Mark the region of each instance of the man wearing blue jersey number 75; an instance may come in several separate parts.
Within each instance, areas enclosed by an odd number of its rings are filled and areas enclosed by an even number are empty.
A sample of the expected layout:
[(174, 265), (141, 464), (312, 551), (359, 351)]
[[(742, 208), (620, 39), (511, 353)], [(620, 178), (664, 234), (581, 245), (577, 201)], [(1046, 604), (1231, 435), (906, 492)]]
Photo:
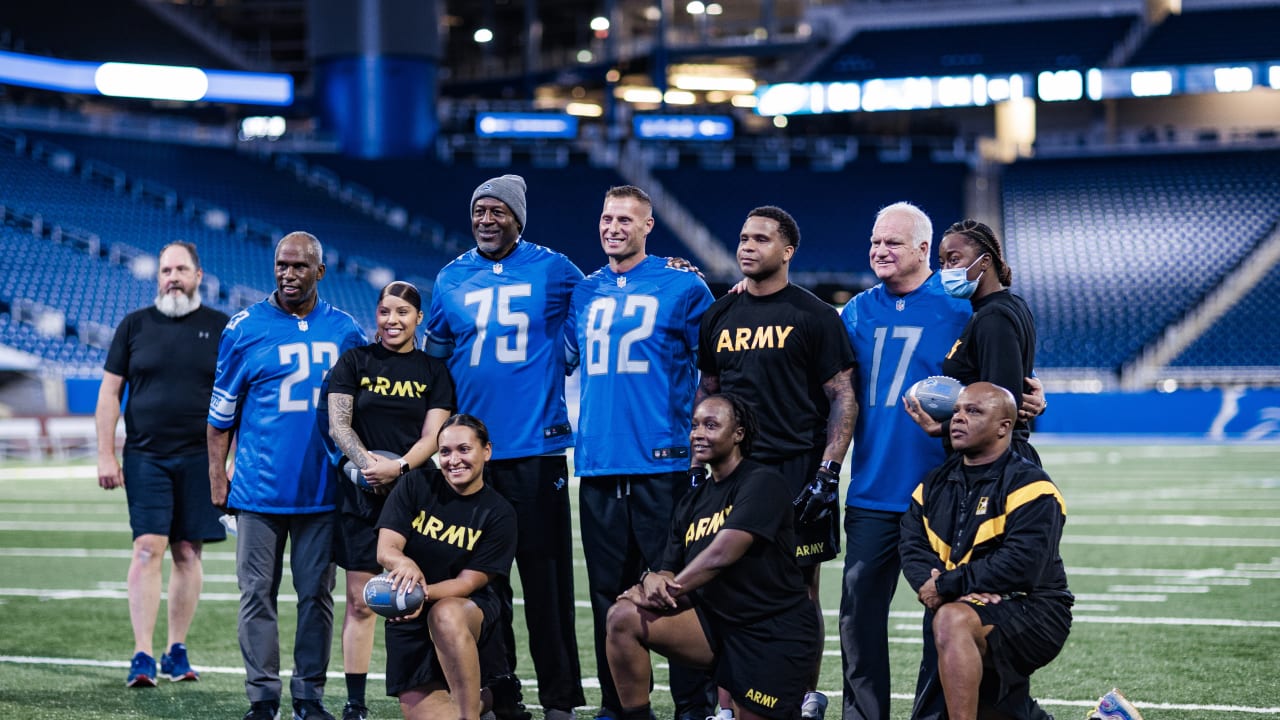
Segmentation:
[[(367, 342), (353, 318), (317, 297), (317, 284), (324, 276), (323, 249), (317, 237), (296, 231), (279, 240), (275, 253), (276, 292), (232, 317), (221, 335), (207, 428), (212, 504), (238, 513), (236, 568), (241, 593), (238, 632), (246, 673), (245, 690), (251, 705), (245, 720), (272, 720), (277, 717), (281, 696), (277, 603), (286, 537), (291, 547), (290, 566), (298, 603), (290, 693), (295, 720), (332, 719), (322, 703), (332, 637), (334, 568), (332, 561), (336, 471), (331, 465), (316, 411), (325, 375), (344, 351)], [(233, 431), (237, 442), (233, 476), (226, 469)]]
[[(565, 333), (567, 362), (580, 368), (581, 402), (574, 465), (580, 477), (580, 521), (594, 623), (597, 667), (602, 692), (601, 715), (619, 719), (622, 709), (609, 667), (605, 647), (608, 611), (618, 596), (646, 572), (660, 569), (675, 506), (689, 487), (689, 436), (696, 383), (696, 358), (700, 320), (714, 298), (697, 273), (668, 266), (666, 259), (646, 255), (646, 240), (654, 225), (651, 198), (640, 188), (628, 185), (608, 189), (599, 222), (600, 241), (609, 262), (575, 287)], [(703, 718), (710, 714), (710, 679), (705, 673), (671, 665), (671, 685), (677, 718)]]
[[(455, 384), (458, 411), (479, 417), (489, 427), (495, 452), (486, 467), (486, 479), (516, 510), (518, 535), (515, 561), (521, 577), (530, 650), (537, 676), (539, 701), (548, 720), (571, 720), (573, 708), (584, 704), (574, 622), (574, 597), (567, 459), (563, 451), (574, 443), (564, 398), (565, 366), (562, 337), (572, 289), (584, 276), (566, 256), (521, 238), (526, 222), (526, 183), (519, 175), (504, 175), (482, 183), (471, 196), (470, 213), (476, 247), (447, 264), (437, 275), (430, 304), (426, 353), (446, 359)], [(506, 581), (494, 586), (503, 601), (501, 626), (505, 642), (504, 668), (497, 668), (490, 650), (482, 650), (482, 675), (487, 687), (509, 687), (513, 679), (500, 680), (494, 674), (515, 670), (512, 594)], [(500, 702), (495, 689), (495, 712), (501, 720), (513, 720), (523, 712), (508, 713), (514, 702)]]

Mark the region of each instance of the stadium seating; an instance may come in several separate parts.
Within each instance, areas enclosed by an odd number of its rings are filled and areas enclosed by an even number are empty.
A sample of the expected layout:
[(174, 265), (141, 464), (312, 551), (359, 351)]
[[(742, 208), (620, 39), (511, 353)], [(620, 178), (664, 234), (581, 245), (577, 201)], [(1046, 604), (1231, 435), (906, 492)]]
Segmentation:
[[(604, 195), (608, 188), (625, 182), (614, 170), (590, 166), (583, 158), (571, 158), (567, 167), (541, 167), (530, 160), (517, 158), (502, 166), (495, 167), (473, 162), (445, 163), (429, 158), (370, 160), (324, 156), (308, 158), (310, 162), (330, 169), (373, 190), (379, 195), (395, 200), (416, 214), (429, 217), (441, 224), (466, 247), (472, 246), (469, 205), (472, 191), (487, 179), (506, 173), (518, 174), (525, 178), (528, 188), (528, 240), (564, 253), (586, 273), (604, 265), (605, 259), (599, 243), (597, 224)], [(687, 255), (687, 251), (669, 230), (663, 227), (660, 215), (648, 245), (648, 253), (663, 255)]]
[[(99, 179), (82, 178), (83, 160), (63, 172), (53, 169), (48, 163), (25, 155), (6, 156), (0, 166), (0, 204), (40, 214), (46, 222), (75, 228), (100, 238), (103, 252), (118, 244), (154, 254), (172, 240), (183, 239), (197, 244), (205, 271), (217, 277), (224, 291), (238, 287), (235, 297), (223, 297), (228, 304), (219, 308), (231, 312), (246, 303), (257, 301), (273, 287), (273, 249), (267, 242), (209, 228), (196, 217), (180, 212), (180, 208), (151, 192), (139, 192), (136, 186), (108, 187)], [(371, 327), (377, 291), (369, 281), (333, 267), (321, 285), (322, 297), (351, 312), (364, 327)], [(244, 183), (251, 190), (270, 182), (293, 183), (292, 178), (272, 172), (269, 167), (242, 158), (258, 181)], [(150, 302), (151, 289), (143, 302), (117, 309), (117, 314), (107, 319), (95, 316), (94, 320), (114, 327), (124, 313)], [(396, 255), (387, 255), (379, 261), (388, 268), (398, 261)], [(326, 197), (323, 202), (314, 200), (317, 207), (335, 204)], [(211, 298), (211, 305), (220, 306), (220, 300)]]
[(1280, 151), (1152, 157), (1022, 162), (1007, 169), (1004, 179), (1004, 217), (1009, 260), (1014, 273), (1014, 291), (1026, 298), (1035, 313), (1040, 341), (1037, 363), (1039, 367), (1091, 367), (1117, 370), (1206, 295), (1280, 220)]
[(1273, 60), (1280, 56), (1280, 50), (1271, 32), (1262, 29), (1280, 27), (1280, 7), (1272, 5), (1260, 7), (1242, 7), (1214, 10), (1185, 11), (1179, 15), (1170, 15), (1154, 29), (1126, 64), (1134, 67), (1169, 64), (1206, 63), (1225, 61)]
[(692, 167), (654, 171), (655, 176), (706, 224), (714, 236), (723, 239), (732, 253), (745, 217), (752, 208), (763, 205), (778, 205), (796, 217), (801, 233), (801, 245), (791, 264), (795, 272), (867, 273), (868, 269), (868, 240), (878, 209), (895, 201), (910, 200), (924, 209), (941, 227), (962, 217), (962, 187), (967, 168), (961, 164), (891, 163), (860, 159), (839, 172), (826, 172), (794, 167), (783, 173), (755, 169), (741, 164), (730, 170), (714, 170)]
[(1177, 367), (1273, 367), (1280, 364), (1280, 324), (1275, 322), (1276, 307), (1280, 297), (1280, 266), (1275, 266), (1262, 281), (1211, 328), (1170, 364)]
[(831, 81), (922, 76), (940, 76), (988, 73), (1036, 72), (1041, 70), (1080, 69), (1099, 65), (1138, 19), (1130, 14), (1110, 17), (1057, 19), (1040, 21), (967, 24), (898, 29), (871, 29), (860, 31), (821, 65), (808, 79), (812, 81)]
[(69, 148), (85, 159), (101, 161), (124, 170), (130, 177), (171, 188), (182, 200), (229, 211), (232, 221), (254, 221), (274, 238), (292, 230), (307, 230), (320, 238), (328, 250), (336, 250), (345, 261), (412, 269), (415, 274), (430, 277), (450, 258), (430, 249), (420, 240), (376, 221), (340, 203), (321, 190), (300, 184), (292, 175), (276, 169), (267, 158), (252, 157), (223, 148), (127, 140), (63, 134), (58, 135), (31, 133), (32, 137)]

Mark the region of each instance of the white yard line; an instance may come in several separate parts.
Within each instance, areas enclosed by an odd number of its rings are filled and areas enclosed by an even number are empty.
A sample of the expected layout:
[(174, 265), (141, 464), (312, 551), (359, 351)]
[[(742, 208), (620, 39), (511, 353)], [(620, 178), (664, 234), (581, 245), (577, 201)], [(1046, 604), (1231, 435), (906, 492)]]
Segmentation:
[[(1280, 707), (1258, 707), (1231, 705), (1213, 705), (1145, 702), (1130, 698), (1141, 710), (1164, 710), (1188, 712), (1213, 712), (1270, 715), (1280, 714)], [(120, 669), (128, 668), (130, 663), (126, 660), (98, 660), (79, 658), (65, 658), (0, 655), (0, 663), (19, 665), (66, 665)], [(1096, 699), (1073, 700), (1038, 698), (1037, 701), (1040, 705), (1091, 708), (1097, 703)], [(200, 673), (244, 676), (243, 667), (197, 666)], [(598, 689), (599, 685), (595, 678), (585, 677), (581, 679), (584, 688)], [(535, 680), (522, 680), (522, 685), (526, 691), (538, 688)], [(891, 697), (896, 700), (913, 700), (913, 695), (894, 692)], [(822, 691), (832, 699), (841, 697), (841, 692), (835, 688)], [(345, 676), (340, 672), (332, 671), (326, 675), (331, 679), (341, 679)], [(385, 674), (370, 672), (369, 679), (384, 680)], [(670, 688), (656, 684), (654, 691), (667, 692)], [(281, 677), (290, 677), (288, 669), (281, 669)], [(537, 708), (536, 704), (527, 707)]]

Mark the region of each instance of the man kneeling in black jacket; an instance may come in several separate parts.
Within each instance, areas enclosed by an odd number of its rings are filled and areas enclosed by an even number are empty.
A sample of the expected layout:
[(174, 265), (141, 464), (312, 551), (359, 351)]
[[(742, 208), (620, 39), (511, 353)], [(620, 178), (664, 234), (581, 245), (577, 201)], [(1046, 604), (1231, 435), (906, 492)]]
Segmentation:
[(1035, 720), (1049, 717), (1029, 695), (1029, 675), (1052, 660), (1062, 649), (1070, 630), (1073, 597), (1068, 588), (1059, 548), (1066, 507), (1058, 490), (1042, 468), (1010, 450), (1010, 439), (1017, 412), (1011, 393), (990, 383), (973, 383), (961, 391), (950, 426), (950, 440), (956, 453), (925, 477), (901, 523), (900, 549), (904, 575), (926, 609), (925, 626), (930, 627), (937, 656), (927, 650), (911, 718), (969, 720), (981, 716)]

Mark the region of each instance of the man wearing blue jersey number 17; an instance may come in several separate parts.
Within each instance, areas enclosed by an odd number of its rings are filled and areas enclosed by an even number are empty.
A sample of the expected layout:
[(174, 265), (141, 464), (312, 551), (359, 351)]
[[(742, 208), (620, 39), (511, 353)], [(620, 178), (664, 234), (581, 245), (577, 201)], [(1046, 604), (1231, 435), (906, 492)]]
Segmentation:
[[(609, 262), (575, 287), (565, 333), (567, 359), (571, 367), (580, 366), (580, 409), (574, 467), (581, 478), (579, 512), (595, 630), (595, 650), (602, 695), (600, 715), (619, 719), (622, 709), (609, 667), (605, 647), (607, 613), (617, 598), (645, 572), (660, 569), (674, 508), (689, 486), (689, 435), (696, 382), (696, 358), (700, 319), (714, 298), (695, 272), (669, 267), (665, 259), (646, 255), (646, 239), (654, 225), (651, 199), (642, 189), (629, 185), (611, 188), (606, 195), (599, 223), (600, 241)], [(705, 718), (710, 712), (710, 678), (704, 673), (671, 665), (671, 683), (677, 718)]]
[[(518, 534), (515, 562), (522, 581), (530, 653), (536, 670), (539, 700), (549, 720), (571, 720), (573, 708), (584, 703), (574, 623), (572, 548), (566, 448), (574, 443), (564, 398), (565, 370), (563, 331), (572, 289), (584, 276), (566, 256), (520, 238), (526, 223), (526, 184), (521, 176), (506, 175), (483, 182), (472, 194), (470, 209), (475, 246), (440, 270), (433, 289), (427, 331), (427, 354), (446, 359), (455, 384), (458, 410), (481, 418), (490, 429), (494, 450), (485, 478), (516, 509)], [(504, 601), (502, 622), (508, 672), (516, 667), (510, 585), (497, 588)], [(484, 679), (493, 688), (493, 666), (482, 657)]]
[(839, 621), (843, 662), (843, 720), (887, 720), (890, 716), (889, 612), (901, 566), (898, 550), (899, 523), (910, 502), (911, 492), (946, 456), (942, 443), (916, 430), (912, 418), (901, 410), (901, 396), (918, 380), (940, 373), (942, 360), (963, 329), (971, 313), (966, 303), (947, 296), (929, 265), (933, 223), (917, 206), (901, 201), (879, 211), (870, 237), (869, 264), (881, 283), (856, 295), (841, 314), (861, 371), (854, 388), (861, 411), (856, 421), (844, 528), (846, 533), (844, 581)]
[[(290, 564), (298, 605), (291, 690), (294, 720), (333, 719), (322, 703), (332, 637), (334, 569), (332, 558), (336, 470), (332, 467), (316, 412), (325, 375), (344, 351), (367, 342), (353, 318), (317, 297), (317, 284), (325, 275), (322, 245), (312, 234), (294, 231), (279, 241), (275, 253), (276, 292), (232, 317), (222, 333), (208, 418), (209, 475), (213, 505), (238, 513), (236, 572), (241, 593), (238, 632), (246, 673), (245, 690), (251, 705), (245, 720), (273, 720), (277, 715), (281, 697), (277, 603), (286, 537), (291, 547)], [(233, 432), (237, 441), (233, 476), (229, 477), (226, 465)]]

